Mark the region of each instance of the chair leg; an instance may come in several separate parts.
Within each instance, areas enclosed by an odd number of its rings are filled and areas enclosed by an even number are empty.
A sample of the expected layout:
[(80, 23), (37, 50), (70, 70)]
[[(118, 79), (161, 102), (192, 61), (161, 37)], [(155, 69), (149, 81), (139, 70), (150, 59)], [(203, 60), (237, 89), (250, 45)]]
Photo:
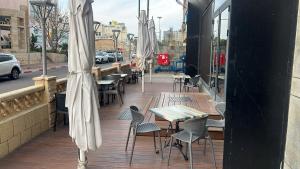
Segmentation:
[(192, 142), (190, 142), (189, 145), (189, 157), (190, 165), (190, 169), (193, 169), (193, 162), (192, 149)]
[(156, 132), (154, 130), (153, 135), (154, 147), (154, 151), (156, 154)]
[(55, 112), (55, 117), (53, 129), (54, 133), (56, 131), (57, 117), (57, 112)]
[(168, 146), (167, 145), (167, 139), (169, 132), (172, 128), (172, 123), (170, 122), (168, 127), (167, 130), (164, 142), (164, 147)]
[(130, 125), (127, 138), (125, 151), (127, 151), (129, 139), (131, 131), (131, 127), (132, 129), (131, 125)]
[(204, 156), (206, 153), (206, 149), (207, 139), (205, 137), (204, 148)]
[(136, 133), (134, 130), (134, 135), (133, 142), (131, 155), (130, 160), (130, 166), (132, 163), (132, 161), (134, 149), (135, 145), (136, 137)]
[(188, 153), (189, 145), (190, 144), (186, 143), (186, 154), (184, 155), (188, 156)]
[(160, 146), (161, 158), (163, 161), (163, 152), (161, 139), (160, 135), (160, 131), (157, 132), (158, 134)]
[(169, 146), (170, 146), (169, 150), (168, 161), (168, 167), (169, 165), (171, 152), (173, 141), (173, 137), (171, 135), (171, 141)]
[(208, 136), (208, 138), (209, 140), (212, 153), (212, 156), (214, 164), (215, 169), (217, 169), (216, 162), (214, 149), (212, 140), (210, 136)]

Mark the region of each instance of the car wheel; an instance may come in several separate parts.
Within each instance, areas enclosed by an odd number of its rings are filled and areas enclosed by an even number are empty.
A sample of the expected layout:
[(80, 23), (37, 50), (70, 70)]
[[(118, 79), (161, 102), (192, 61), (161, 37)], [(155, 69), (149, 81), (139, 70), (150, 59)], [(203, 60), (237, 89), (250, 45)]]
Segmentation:
[(10, 78), (14, 80), (17, 79), (19, 79), (20, 72), (19, 71), (17, 68), (13, 68), (11, 72)]
[(104, 61), (102, 58), (100, 62), (101, 64), (105, 62)]

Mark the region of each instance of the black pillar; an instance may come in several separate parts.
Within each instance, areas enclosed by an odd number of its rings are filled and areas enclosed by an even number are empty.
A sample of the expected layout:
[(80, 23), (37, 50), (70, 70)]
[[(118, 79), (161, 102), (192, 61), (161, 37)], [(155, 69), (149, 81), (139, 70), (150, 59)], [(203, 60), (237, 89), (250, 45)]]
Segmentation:
[(289, 99), (292, 63), (295, 40), (296, 20), (298, 4), (298, 0), (232, 0), (231, 13), (230, 40), (227, 82), (226, 127), (225, 131), (224, 154), (224, 169), (279, 169), (284, 155), (284, 149)]

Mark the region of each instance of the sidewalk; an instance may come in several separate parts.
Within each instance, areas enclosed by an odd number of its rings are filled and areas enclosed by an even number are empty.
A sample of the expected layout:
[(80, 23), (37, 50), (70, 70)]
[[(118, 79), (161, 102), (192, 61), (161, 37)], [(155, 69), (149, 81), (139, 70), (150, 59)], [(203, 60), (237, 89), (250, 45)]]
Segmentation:
[[(41, 71), (43, 70), (42, 66), (43, 68), (42, 64), (31, 64), (29, 65), (21, 65), (22, 71), (24, 73), (30, 73), (40, 71)], [(67, 63), (48, 63), (47, 66), (47, 70), (54, 69), (58, 69), (63, 67), (67, 67)]]

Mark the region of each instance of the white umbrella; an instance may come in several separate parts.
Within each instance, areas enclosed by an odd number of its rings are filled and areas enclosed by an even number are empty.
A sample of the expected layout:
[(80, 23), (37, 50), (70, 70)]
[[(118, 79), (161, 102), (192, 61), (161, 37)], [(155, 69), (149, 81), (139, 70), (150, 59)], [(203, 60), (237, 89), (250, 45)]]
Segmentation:
[(150, 82), (152, 82), (152, 62), (154, 61), (152, 61), (157, 48), (157, 39), (155, 29), (155, 24), (153, 18), (152, 18), (149, 23), (149, 35), (151, 50), (151, 58), (149, 63), (150, 65)]
[(145, 10), (142, 10), (140, 13), (138, 28), (138, 35), (137, 50), (138, 66), (142, 71), (142, 92), (144, 92), (144, 74), (145, 64), (145, 60), (151, 56), (151, 52), (150, 45), (148, 27), (148, 23), (146, 14)]
[(97, 87), (95, 81), (91, 72), (95, 56), (95, 38), (93, 26), (93, 12), (91, 4), (94, 0), (69, 0), (70, 15), (69, 20), (70, 29), (69, 36), (69, 51), (68, 68), (69, 72), (67, 84), (66, 97), (66, 107), (68, 107), (69, 113), (69, 134), (74, 142), (75, 142), (80, 151), (79, 163), (78, 168), (85, 168), (86, 163), (85, 151), (98, 149), (102, 143), (99, 113), (99, 107), (100, 109), (98, 98)]

